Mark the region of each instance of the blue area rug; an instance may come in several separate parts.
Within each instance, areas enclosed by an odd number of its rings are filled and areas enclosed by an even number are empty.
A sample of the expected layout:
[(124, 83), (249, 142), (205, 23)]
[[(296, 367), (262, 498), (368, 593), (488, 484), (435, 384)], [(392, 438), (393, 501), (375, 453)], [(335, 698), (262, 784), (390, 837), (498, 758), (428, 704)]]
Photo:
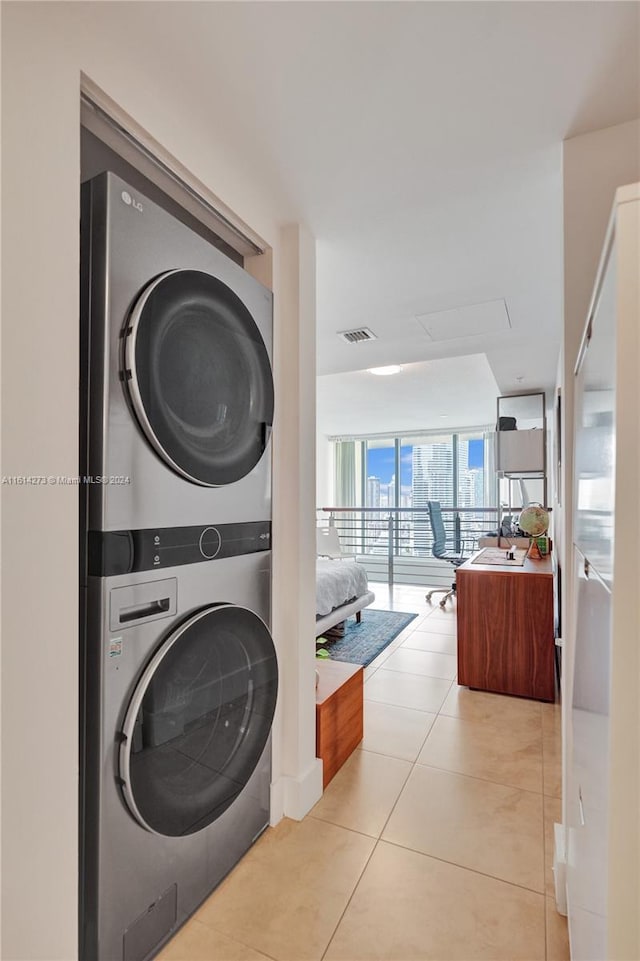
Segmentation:
[(333, 640), (317, 639), (317, 650), (326, 650), (331, 659), (367, 666), (379, 653), (387, 647), (412, 620), (416, 618), (416, 614), (366, 608), (362, 612), (360, 624), (353, 617), (347, 620), (344, 636)]

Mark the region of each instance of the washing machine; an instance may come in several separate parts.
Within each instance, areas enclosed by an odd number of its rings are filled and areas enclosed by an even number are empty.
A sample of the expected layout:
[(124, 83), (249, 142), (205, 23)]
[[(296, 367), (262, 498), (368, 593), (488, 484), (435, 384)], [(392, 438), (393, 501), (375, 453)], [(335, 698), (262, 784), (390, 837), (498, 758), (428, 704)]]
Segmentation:
[(80, 940), (82, 961), (147, 961), (238, 861), (268, 824), (271, 757), (271, 726), (277, 695), (277, 663), (270, 631), (271, 523), (270, 433), (273, 415), (271, 294), (213, 246), (109, 172), (83, 185), (81, 207), (80, 522)]
[[(246, 531), (241, 524), (222, 532), (218, 557), (209, 563), (201, 559), (198, 530), (184, 534), (183, 551), (190, 551), (194, 563), (125, 575), (89, 576), (87, 638), (81, 696), (84, 725), (81, 811), (80, 936), (82, 961), (141, 961), (153, 957), (246, 852), (268, 824), (271, 771), (271, 728), (277, 694), (277, 661), (270, 633), (270, 552), (252, 526)], [(236, 552), (239, 539), (247, 553)]]
[(81, 419), (88, 429), (81, 445), (81, 471), (94, 482), (83, 485), (88, 494), (86, 527), (109, 532), (271, 519), (270, 438), (273, 420), (272, 341), (272, 293), (198, 234), (108, 171), (83, 184), (81, 199), (81, 335)]

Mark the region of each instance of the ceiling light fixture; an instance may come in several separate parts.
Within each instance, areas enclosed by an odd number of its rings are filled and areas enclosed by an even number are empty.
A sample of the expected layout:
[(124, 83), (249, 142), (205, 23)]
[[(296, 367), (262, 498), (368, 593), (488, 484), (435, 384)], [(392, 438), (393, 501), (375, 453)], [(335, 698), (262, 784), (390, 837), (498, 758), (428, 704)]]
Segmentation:
[(383, 376), (387, 376), (399, 373), (402, 371), (402, 367), (398, 365), (390, 365), (382, 367), (370, 368), (369, 367), (368, 372), (375, 375)]

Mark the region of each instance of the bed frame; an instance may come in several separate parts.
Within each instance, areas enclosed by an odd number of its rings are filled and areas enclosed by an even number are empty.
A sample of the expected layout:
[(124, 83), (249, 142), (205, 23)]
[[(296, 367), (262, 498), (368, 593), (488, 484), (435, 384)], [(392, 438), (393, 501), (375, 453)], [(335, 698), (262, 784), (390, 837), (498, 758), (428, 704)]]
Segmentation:
[[(358, 623), (361, 619), (361, 610), (375, 600), (375, 593), (368, 591), (353, 600), (339, 606), (316, 620), (316, 638), (355, 613)], [(334, 560), (346, 558), (341, 548), (337, 530), (333, 525), (316, 527), (316, 546), (317, 556)]]
[(363, 608), (371, 604), (375, 599), (375, 594), (368, 590), (367, 592), (351, 601), (336, 608), (326, 615), (316, 620), (316, 637), (320, 636), (326, 631), (343, 621), (351, 615), (356, 614), (357, 621), (361, 621), (361, 612)]

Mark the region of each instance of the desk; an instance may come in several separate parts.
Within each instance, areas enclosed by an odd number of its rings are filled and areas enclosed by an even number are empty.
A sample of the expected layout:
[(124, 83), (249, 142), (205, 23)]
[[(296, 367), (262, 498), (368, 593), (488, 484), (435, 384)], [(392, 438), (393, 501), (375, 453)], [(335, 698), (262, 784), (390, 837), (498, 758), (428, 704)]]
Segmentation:
[(458, 683), (472, 688), (550, 701), (555, 700), (553, 575), (551, 557), (536, 561), (526, 559), (522, 567), (474, 564), (472, 557), (456, 570), (458, 638)]

